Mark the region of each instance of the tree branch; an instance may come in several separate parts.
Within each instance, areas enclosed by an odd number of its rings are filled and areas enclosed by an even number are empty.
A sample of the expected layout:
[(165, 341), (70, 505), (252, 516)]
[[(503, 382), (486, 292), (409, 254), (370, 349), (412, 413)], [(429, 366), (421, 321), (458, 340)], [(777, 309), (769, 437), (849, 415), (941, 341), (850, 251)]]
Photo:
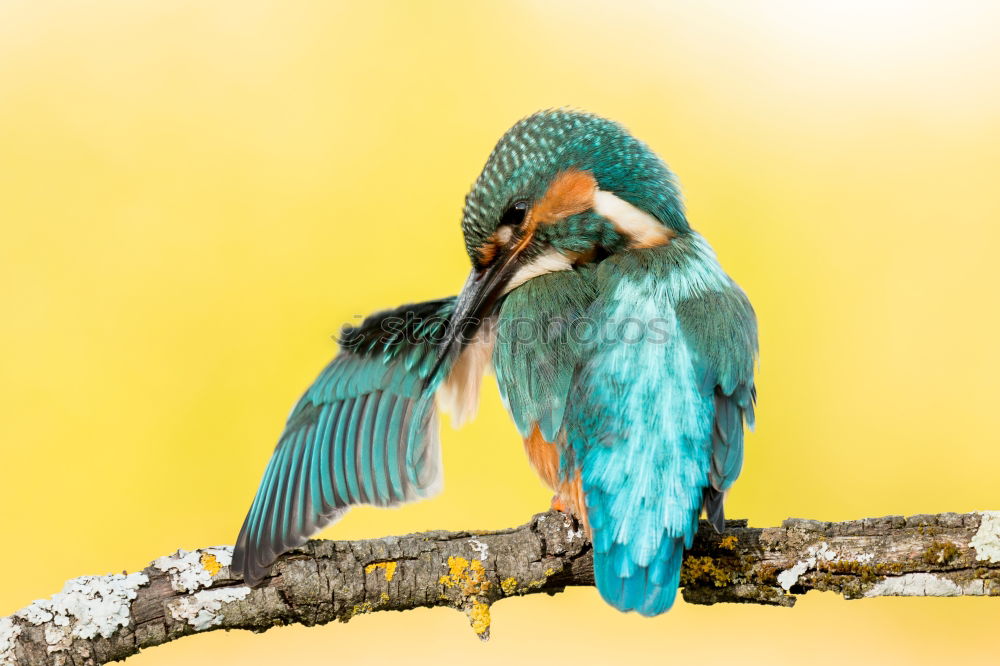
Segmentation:
[[(230, 547), (213, 548), (161, 557), (139, 573), (77, 578), (67, 583), (63, 592), (0, 620), (0, 666), (56, 664), (90, 665), (123, 659), (143, 649), (198, 632), (219, 629), (266, 630), (273, 626), (294, 623), (315, 625), (376, 611), (445, 606), (464, 611), (478, 636), (489, 638), (491, 605), (502, 598), (542, 592), (554, 595), (568, 586), (593, 585), (592, 551), (580, 527), (565, 515), (549, 511), (519, 527), (495, 532), (433, 532), (352, 542), (316, 540), (283, 556), (261, 587), (251, 589), (229, 576)], [(684, 599), (690, 603), (736, 602), (792, 606), (797, 595), (812, 590), (834, 591), (850, 599), (879, 596), (1000, 596), (1000, 512), (983, 513), (893, 516), (837, 523), (789, 519), (777, 528), (749, 528), (745, 521), (730, 521), (721, 536), (703, 524), (681, 570)]]

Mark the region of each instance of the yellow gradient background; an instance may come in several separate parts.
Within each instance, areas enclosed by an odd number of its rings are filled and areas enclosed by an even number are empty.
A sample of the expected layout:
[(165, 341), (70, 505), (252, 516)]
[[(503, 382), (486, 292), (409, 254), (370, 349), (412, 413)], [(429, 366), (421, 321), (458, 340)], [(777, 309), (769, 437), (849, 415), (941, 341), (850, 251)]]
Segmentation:
[[(289, 407), (336, 350), (330, 336), (355, 315), (457, 292), (468, 269), (459, 227), (462, 198), (497, 138), (517, 119), (540, 108), (572, 104), (622, 121), (666, 159), (681, 178), (692, 224), (708, 238), (758, 309), (762, 337), (758, 431), (749, 438), (743, 478), (729, 497), (728, 513), (764, 527), (790, 516), (835, 520), (889, 514), (1000, 509), (998, 246), (1000, 242), (1000, 11), (995, 3), (925, 2), (257, 2), (1, 0), (0, 5), (0, 491), (0, 616), (58, 590), (68, 577), (138, 568), (174, 549), (232, 543)], [(831, 595), (808, 594), (794, 610), (741, 606), (695, 607), (680, 603), (667, 615), (649, 620), (612, 611), (589, 588), (503, 602), (493, 608), (493, 641), (481, 646), (460, 614), (446, 609), (369, 615), (345, 625), (200, 635), (145, 652), (130, 664), (563, 663), (787, 664), (997, 662), (996, 631), (1000, 605), (995, 599), (883, 599), (847, 602)], [(435, 528), (499, 528), (521, 523), (550, 500), (528, 466), (491, 381), (478, 419), (463, 431), (443, 430), (446, 489), (436, 500), (394, 511), (357, 510), (323, 536), (354, 539)]]

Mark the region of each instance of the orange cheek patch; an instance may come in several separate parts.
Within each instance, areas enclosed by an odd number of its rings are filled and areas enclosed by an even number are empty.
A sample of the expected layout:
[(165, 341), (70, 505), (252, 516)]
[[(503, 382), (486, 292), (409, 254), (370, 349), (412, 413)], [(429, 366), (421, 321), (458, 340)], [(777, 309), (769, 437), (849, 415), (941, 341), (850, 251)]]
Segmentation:
[(586, 211), (593, 207), (597, 183), (590, 171), (571, 169), (559, 173), (552, 181), (543, 197), (531, 209), (531, 217), (534, 224), (551, 224), (572, 215)]
[(478, 263), (480, 267), (487, 267), (494, 259), (497, 252), (497, 244), (490, 238), (482, 245), (477, 250)]
[(523, 236), (514, 249), (513, 254), (518, 254), (529, 244), (539, 224), (552, 224), (569, 216), (594, 208), (594, 196), (597, 189), (596, 180), (590, 172), (576, 169), (570, 169), (561, 172), (555, 176), (541, 199), (529, 210), (522, 226)]
[(493, 233), (477, 250), (478, 264), (480, 268), (484, 268), (490, 265), (494, 260), (496, 256), (509, 238), (509, 233), (507, 237), (502, 237), (499, 231)]

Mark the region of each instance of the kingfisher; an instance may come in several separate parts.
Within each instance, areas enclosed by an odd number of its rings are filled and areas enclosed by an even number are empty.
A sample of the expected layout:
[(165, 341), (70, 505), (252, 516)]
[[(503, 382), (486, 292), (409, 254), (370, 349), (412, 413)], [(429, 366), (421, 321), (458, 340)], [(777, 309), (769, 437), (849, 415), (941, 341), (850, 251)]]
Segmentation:
[(745, 428), (753, 428), (756, 397), (754, 374), (758, 349), (756, 316), (744, 292), (722, 269), (712, 248), (688, 223), (676, 179), (663, 161), (617, 122), (575, 109), (542, 110), (519, 121), (496, 144), (465, 200), (461, 225), (472, 270), (458, 295), (379, 312), (341, 332), (338, 353), (293, 408), (240, 531), (233, 554), (232, 571), (253, 586), (264, 580), (277, 557), (342, 517), (351, 505), (389, 507), (432, 496), (440, 490), (442, 475), (437, 413), (443, 410), (459, 425), (475, 415), (483, 375), (493, 371), (505, 406), (522, 437), (530, 464), (554, 494), (553, 507), (573, 515), (592, 540), (596, 586), (605, 601), (620, 610), (655, 616), (668, 610), (675, 600), (684, 551), (691, 546), (702, 512), (717, 531), (724, 530), (724, 496), (741, 471)]

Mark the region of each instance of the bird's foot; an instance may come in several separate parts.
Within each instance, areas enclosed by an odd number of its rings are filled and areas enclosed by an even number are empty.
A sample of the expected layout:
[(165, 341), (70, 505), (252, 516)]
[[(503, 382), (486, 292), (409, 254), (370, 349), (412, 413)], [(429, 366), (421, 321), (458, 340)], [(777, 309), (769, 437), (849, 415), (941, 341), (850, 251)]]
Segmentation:
[(572, 513), (569, 507), (565, 501), (558, 495), (554, 495), (551, 502), (551, 510), (552, 510), (571, 515)]

